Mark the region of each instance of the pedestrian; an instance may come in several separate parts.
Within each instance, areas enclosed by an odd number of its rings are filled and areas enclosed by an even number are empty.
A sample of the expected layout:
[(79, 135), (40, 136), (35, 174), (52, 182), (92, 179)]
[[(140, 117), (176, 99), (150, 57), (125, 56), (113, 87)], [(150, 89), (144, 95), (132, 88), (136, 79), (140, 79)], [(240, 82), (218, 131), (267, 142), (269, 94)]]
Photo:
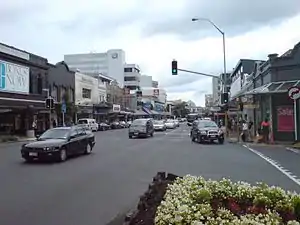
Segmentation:
[(248, 138), (248, 131), (249, 133), (248, 129), (248, 125), (246, 121), (247, 120), (243, 120), (242, 125), (242, 132), (241, 137), (243, 142), (246, 142)]
[(57, 125), (56, 120), (54, 118), (52, 123), (53, 127), (54, 129)]
[(248, 124), (248, 132), (249, 130), (248, 135), (248, 140), (252, 142), (253, 140), (253, 130), (252, 132), (253, 124), (254, 124), (251, 118), (250, 117)]
[(34, 131), (34, 134), (36, 137), (37, 133), (37, 120), (33, 120), (32, 127)]
[(264, 118), (266, 119), (261, 123), (261, 129), (263, 137), (264, 144), (265, 143), (269, 143), (269, 139), (270, 125), (268, 118)]

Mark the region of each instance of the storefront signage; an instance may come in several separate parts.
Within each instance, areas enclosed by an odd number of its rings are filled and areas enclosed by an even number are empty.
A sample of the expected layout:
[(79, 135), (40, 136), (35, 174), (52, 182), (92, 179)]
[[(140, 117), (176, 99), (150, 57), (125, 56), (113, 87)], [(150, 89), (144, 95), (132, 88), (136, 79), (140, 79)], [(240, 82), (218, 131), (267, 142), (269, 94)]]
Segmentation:
[(278, 106), (277, 109), (277, 131), (280, 132), (294, 132), (295, 127), (294, 126), (294, 113), (293, 106)]
[(0, 91), (10, 92), (28, 94), (29, 92), (29, 85), (30, 69), (27, 67), (3, 61), (0, 61)]
[(113, 104), (113, 110), (112, 108), (113, 112), (120, 112), (121, 110), (121, 109), (120, 105)]
[(293, 99), (291, 100), (296, 100), (300, 98), (300, 89), (297, 87), (292, 87), (288, 89), (288, 94), (289, 98)]
[(20, 58), (27, 60), (31, 59), (29, 54), (18, 50), (4, 45), (2, 44), (0, 44), (0, 52)]

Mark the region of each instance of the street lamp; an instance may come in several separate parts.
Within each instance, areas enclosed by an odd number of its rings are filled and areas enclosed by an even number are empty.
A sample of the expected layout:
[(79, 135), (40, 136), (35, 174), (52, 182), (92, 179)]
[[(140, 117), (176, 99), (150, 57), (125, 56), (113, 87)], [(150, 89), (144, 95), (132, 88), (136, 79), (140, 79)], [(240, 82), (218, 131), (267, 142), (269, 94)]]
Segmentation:
[(227, 93), (227, 86), (226, 88), (227, 83), (226, 68), (226, 56), (225, 39), (225, 32), (220, 29), (217, 25), (210, 20), (206, 18), (192, 18), (193, 23), (194, 22), (201, 21), (205, 21), (211, 24), (215, 29), (219, 31), (219, 33), (221, 33), (223, 41), (223, 67), (224, 79), (223, 81), (224, 85), (223, 92), (226, 93)]
[[(221, 33), (223, 42), (223, 67), (224, 79), (223, 81), (224, 85), (223, 89), (223, 93), (228, 93), (227, 90), (227, 82), (226, 65), (226, 56), (225, 39), (225, 32), (221, 30), (218, 26), (209, 19), (205, 18), (192, 18), (193, 23), (194, 22), (201, 21), (205, 21), (209, 23), (220, 33)], [(226, 130), (228, 126), (227, 111), (228, 109), (226, 109), (225, 112), (225, 128)], [(228, 136), (228, 132), (226, 132), (226, 136)]]

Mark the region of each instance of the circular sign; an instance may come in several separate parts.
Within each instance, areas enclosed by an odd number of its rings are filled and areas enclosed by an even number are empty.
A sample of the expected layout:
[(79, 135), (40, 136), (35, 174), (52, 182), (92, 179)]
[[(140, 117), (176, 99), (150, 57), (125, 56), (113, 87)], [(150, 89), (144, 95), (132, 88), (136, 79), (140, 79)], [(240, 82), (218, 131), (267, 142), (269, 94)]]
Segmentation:
[(293, 100), (298, 100), (296, 99), (300, 98), (300, 89), (297, 87), (292, 87), (288, 89), (288, 94), (289, 98), (291, 98)]
[(114, 59), (118, 58), (118, 54), (117, 53), (113, 53), (112, 56), (113, 60)]

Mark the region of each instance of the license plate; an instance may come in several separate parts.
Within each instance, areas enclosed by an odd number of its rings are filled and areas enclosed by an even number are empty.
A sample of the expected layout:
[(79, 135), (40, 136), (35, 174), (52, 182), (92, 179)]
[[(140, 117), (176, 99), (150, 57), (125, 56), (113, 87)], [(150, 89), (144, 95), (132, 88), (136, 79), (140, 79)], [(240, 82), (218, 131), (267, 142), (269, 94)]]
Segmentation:
[(135, 132), (134, 135), (138, 135), (138, 132)]
[(216, 136), (217, 135), (212, 135), (209, 137), (215, 138)]
[(29, 156), (37, 156), (39, 155), (35, 152), (31, 152), (30, 151)]

